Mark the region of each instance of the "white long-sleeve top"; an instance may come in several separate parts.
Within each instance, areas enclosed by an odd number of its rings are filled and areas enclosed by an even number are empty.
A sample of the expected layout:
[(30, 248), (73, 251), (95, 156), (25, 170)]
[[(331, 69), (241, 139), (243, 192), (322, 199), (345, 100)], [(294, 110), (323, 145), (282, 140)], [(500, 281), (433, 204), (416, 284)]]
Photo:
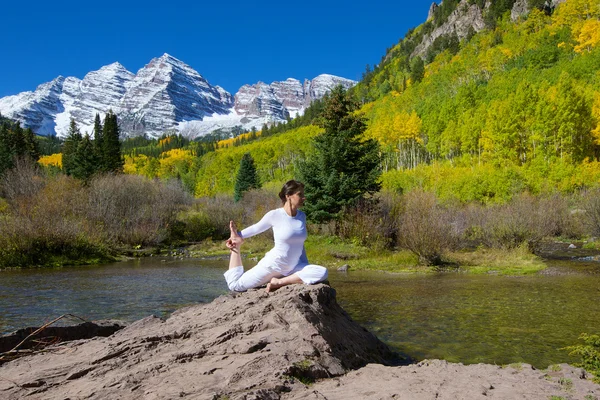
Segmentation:
[(308, 264), (308, 262), (304, 248), (304, 243), (307, 237), (306, 222), (306, 214), (299, 209), (294, 217), (288, 215), (284, 208), (279, 208), (270, 211), (257, 223), (244, 229), (239, 233), (243, 239), (254, 236), (272, 228), (274, 236), (274, 248), (268, 252), (266, 256), (273, 257), (273, 261), (280, 267), (294, 267), (301, 263)]

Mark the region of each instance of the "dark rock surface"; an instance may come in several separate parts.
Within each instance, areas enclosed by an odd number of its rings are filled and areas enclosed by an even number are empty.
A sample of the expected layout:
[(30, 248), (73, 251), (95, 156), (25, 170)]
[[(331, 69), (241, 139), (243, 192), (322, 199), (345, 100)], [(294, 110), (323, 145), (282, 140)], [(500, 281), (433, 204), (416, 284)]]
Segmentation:
[[(40, 343), (61, 342), (85, 339), (89, 339), (95, 337), (108, 337), (126, 326), (126, 322), (121, 321), (106, 320), (102, 321), (85, 322), (80, 324), (68, 326), (48, 326), (38, 333), (32, 336), (24, 343), (19, 348), (20, 350), (38, 347)], [(40, 328), (38, 327), (24, 328), (7, 335), (0, 336), (0, 353), (8, 352), (14, 348), (31, 334)]]

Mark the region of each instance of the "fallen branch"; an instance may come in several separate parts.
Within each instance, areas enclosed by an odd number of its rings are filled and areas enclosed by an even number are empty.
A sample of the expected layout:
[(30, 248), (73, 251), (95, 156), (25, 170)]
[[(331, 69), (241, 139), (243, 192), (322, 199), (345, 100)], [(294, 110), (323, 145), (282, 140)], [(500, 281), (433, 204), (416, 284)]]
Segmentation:
[(18, 349), (32, 337), (39, 333), (49, 326), (62, 319), (69, 316), (79, 319), (85, 322), (89, 322), (82, 318), (72, 314), (63, 314), (57, 318), (47, 323), (30, 334), (12, 349), (6, 352), (0, 354), (0, 361), (4, 359), (4, 357), (13, 353), (19, 352)]

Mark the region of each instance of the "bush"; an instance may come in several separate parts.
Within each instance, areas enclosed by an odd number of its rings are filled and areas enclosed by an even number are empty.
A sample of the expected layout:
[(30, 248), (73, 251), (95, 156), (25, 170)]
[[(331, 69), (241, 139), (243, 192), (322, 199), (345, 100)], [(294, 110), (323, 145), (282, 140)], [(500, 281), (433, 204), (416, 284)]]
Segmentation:
[(583, 333), (579, 339), (583, 340), (585, 344), (580, 344), (563, 348), (571, 353), (568, 355), (574, 355), (581, 356), (582, 362), (575, 365), (582, 368), (595, 375), (594, 382), (600, 383), (600, 336)]
[(434, 194), (416, 190), (405, 195), (403, 212), (399, 217), (399, 245), (409, 250), (419, 257), (419, 262), (425, 265), (441, 265), (443, 256), (447, 251), (455, 248), (458, 242), (459, 235), (454, 226), (451, 213), (439, 205)]
[(361, 245), (370, 246), (377, 249), (390, 248), (394, 247), (397, 241), (397, 235), (398, 231), (396, 215), (398, 212), (399, 196), (391, 193), (382, 194), (377, 198), (369, 199), (365, 199), (359, 202), (353, 207), (345, 209), (340, 220), (336, 222), (335, 230), (340, 237), (345, 239), (349, 239)]
[(541, 243), (544, 238), (565, 235), (570, 237), (577, 235), (579, 230), (577, 220), (569, 211), (567, 200), (559, 195), (553, 195), (549, 197), (534, 197), (525, 193), (514, 197), (509, 203), (484, 209), (484, 215), (481, 221), (481, 225), (475, 229), (479, 234), (477, 238), (490, 247), (509, 249), (516, 248), (525, 243), (532, 252), (537, 252)]
[(161, 183), (138, 176), (109, 175), (98, 177), (84, 187), (80, 181), (66, 175), (47, 176), (31, 165), (17, 163), (16, 167), (6, 172), (0, 182), (0, 192), (4, 197), (0, 219), (0, 265), (4, 267), (20, 267), (90, 263), (111, 259), (117, 245), (157, 244), (165, 240), (178, 211), (192, 200), (178, 182)]
[(594, 190), (589, 190), (583, 194), (581, 203), (582, 207), (585, 211), (585, 225), (589, 234), (593, 236), (600, 236), (600, 189), (592, 189)]
[(183, 206), (191, 204), (191, 197), (178, 181), (169, 181), (165, 183), (150, 180), (141, 176), (131, 175), (103, 175), (92, 180), (89, 185), (89, 201), (86, 214), (88, 218), (100, 227), (107, 234), (109, 242), (133, 245), (141, 245), (158, 244), (166, 239), (169, 226), (175, 222), (177, 213)]

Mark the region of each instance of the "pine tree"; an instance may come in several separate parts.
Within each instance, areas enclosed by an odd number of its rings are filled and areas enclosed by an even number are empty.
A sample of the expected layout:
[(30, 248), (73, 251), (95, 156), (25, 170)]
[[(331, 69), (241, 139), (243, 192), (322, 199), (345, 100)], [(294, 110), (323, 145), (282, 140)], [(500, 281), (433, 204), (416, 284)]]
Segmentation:
[(299, 163), (298, 168), (301, 180), (305, 183), (306, 202), (304, 209), (311, 221), (322, 222), (337, 218), (345, 206), (351, 205), (360, 199), (379, 190), (380, 186), (378, 179), (381, 173), (380, 166), (379, 145), (374, 139), (362, 140), (362, 134), (366, 128), (364, 121), (352, 112), (358, 107), (357, 103), (350, 99), (343, 87), (337, 86), (327, 97), (320, 124), (326, 131), (313, 139), (314, 151), (307, 159)]
[(121, 144), (119, 138), (119, 130), (117, 116), (110, 110), (108, 114), (105, 117), (102, 142), (103, 144), (103, 148), (101, 164), (104, 172), (115, 173), (123, 172), (124, 161), (121, 152)]
[(39, 144), (33, 131), (29, 127), (23, 132), (24, 142), (24, 147), (25, 145), (24, 153), (33, 160), (36, 161), (40, 159), (40, 153)]
[(103, 170), (104, 166), (102, 165), (103, 157), (103, 128), (101, 122), (100, 116), (97, 112), (95, 116), (93, 135), (94, 152), (99, 164), (99, 169)]
[(0, 124), (0, 175), (12, 167), (13, 155), (10, 146), (10, 133), (7, 122), (2, 121)]
[(245, 153), (242, 158), (236, 179), (234, 190), (234, 199), (236, 202), (240, 200), (245, 192), (251, 189), (255, 189), (260, 188), (260, 184), (256, 168), (253, 159), (249, 153)]
[(68, 134), (64, 142), (62, 152), (62, 160), (64, 174), (71, 175), (76, 167), (76, 154), (79, 144), (83, 139), (79, 129), (74, 119), (71, 119), (69, 130)]
[(418, 56), (416, 57), (415, 57), (411, 63), (411, 71), (410, 75), (412, 83), (415, 84), (419, 82), (423, 79), (424, 75), (424, 62), (422, 58)]
[(98, 160), (94, 151), (94, 144), (89, 135), (86, 134), (78, 144), (73, 157), (73, 167), (71, 171), (71, 175), (76, 178), (88, 182), (93, 175), (99, 171), (98, 164)]

